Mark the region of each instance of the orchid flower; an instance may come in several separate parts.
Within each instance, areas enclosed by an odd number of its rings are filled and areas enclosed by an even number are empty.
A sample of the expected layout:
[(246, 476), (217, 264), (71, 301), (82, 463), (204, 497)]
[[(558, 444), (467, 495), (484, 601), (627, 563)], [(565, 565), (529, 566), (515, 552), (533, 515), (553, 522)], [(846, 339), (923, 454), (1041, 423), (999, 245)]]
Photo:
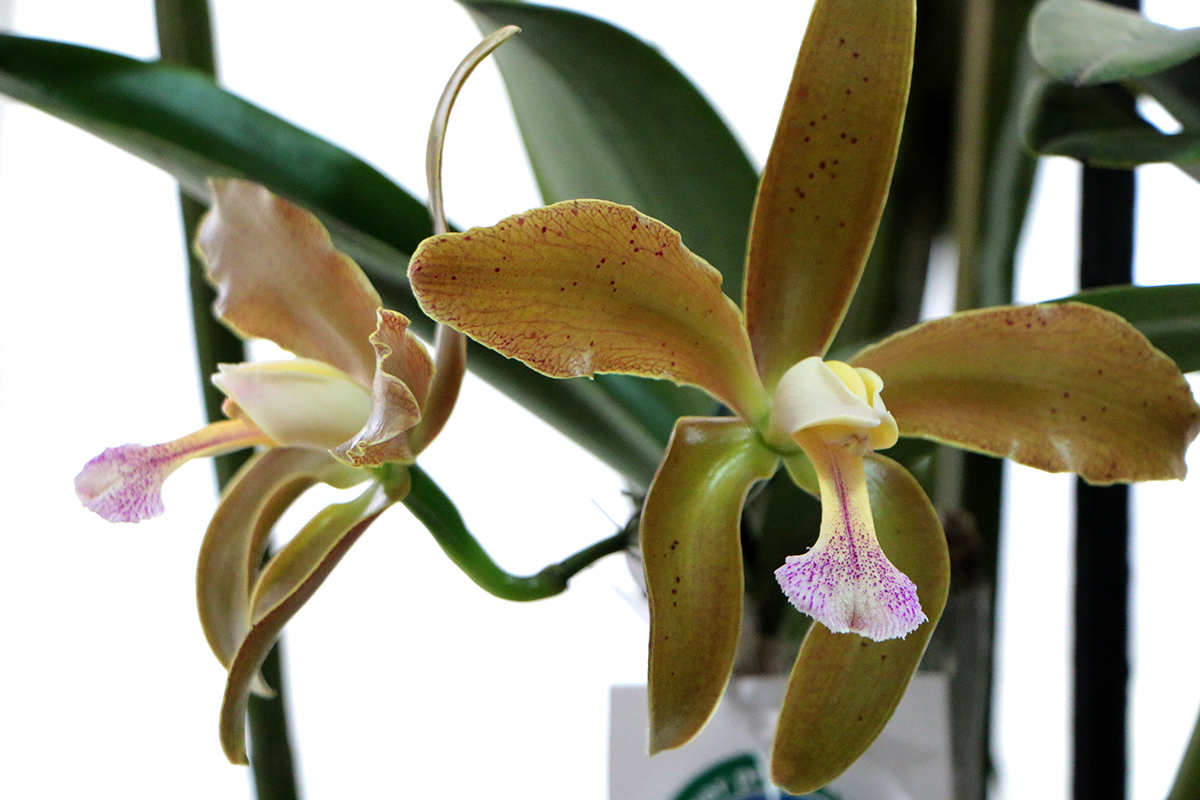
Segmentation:
[[(227, 397), (223, 409), (228, 418), (175, 441), (148, 447), (133, 444), (109, 449), (87, 463), (75, 482), (84, 505), (112, 522), (137, 522), (163, 513), (161, 490), (164, 480), (187, 460), (263, 446), (226, 487), (206, 533), (199, 556), (197, 590), (201, 623), (213, 652), (229, 673), (220, 718), (221, 745), (231, 762), (245, 763), (245, 714), (249, 693), (271, 694), (258, 671), (284, 625), (311, 596), (366, 528), (386, 509), (405, 498), (413, 481), (408, 468), (443, 427), (456, 401), (465, 367), (465, 338), (459, 333), (439, 327), (435, 362), (410, 329), (406, 316), (383, 308), (380, 297), (356, 263), (332, 246), (330, 235), (315, 216), (258, 185), (241, 180), (213, 180), (212, 207), (200, 225), (196, 245), (218, 294), (214, 307), (217, 317), (242, 337), (268, 339), (296, 356), (287, 360), (221, 365), (212, 380)], [(447, 85), (434, 116), (426, 158), (435, 233), (447, 230), (441, 199), (441, 156), (448, 116), (462, 84), (480, 62), (519, 29), (507, 27), (484, 39), (462, 62)], [(293, 501), (316, 482), (345, 488), (371, 481), (358, 498), (324, 508), (261, 567), (271, 530)]]
[(1095, 483), (1184, 477), (1183, 453), (1200, 426), (1200, 412), (1178, 368), (1119, 316), (1081, 304), (990, 308), (917, 325), (858, 353), (846, 363), (823, 360), (857, 285), (881, 214), (895, 159), (911, 73), (916, 0), (817, 0), (758, 192), (749, 241), (741, 310), (721, 292), (719, 272), (684, 246), (678, 233), (632, 208), (596, 200), (563, 202), (512, 216), (491, 227), (429, 238), (411, 260), (410, 281), (428, 315), (549, 376), (567, 378), (615, 371), (701, 387), (732, 412), (732, 416), (678, 419), (641, 515), (641, 546), (651, 613), (649, 675), (651, 752), (683, 745), (704, 727), (731, 676), (742, 617), (743, 577), (739, 522), (749, 488), (784, 465), (796, 482), (823, 501), (819, 539), (810, 551), (787, 558), (776, 576), (793, 605), (816, 619), (793, 670), (777, 729), (772, 765), (774, 782), (796, 794), (814, 790), (843, 772), (882, 730), (908, 684), (946, 600), (949, 566), (944, 533), (924, 492), (904, 467), (876, 453), (903, 436), (921, 437), (1052, 471), (1072, 471)]

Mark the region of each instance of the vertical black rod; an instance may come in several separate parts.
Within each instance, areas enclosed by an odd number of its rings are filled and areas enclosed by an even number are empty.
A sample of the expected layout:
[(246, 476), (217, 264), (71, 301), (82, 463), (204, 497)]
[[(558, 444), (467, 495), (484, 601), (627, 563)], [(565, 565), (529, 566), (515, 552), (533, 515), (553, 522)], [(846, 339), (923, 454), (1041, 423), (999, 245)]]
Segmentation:
[[(1074, 744), (1073, 789), (1075, 800), (1125, 800), (1127, 785), (1127, 750), (1126, 735), (1129, 665), (1128, 650), (1129, 589), (1128, 486), (1092, 487), (1079, 480), (1076, 486), (1074, 704)], [(1084, 168), (1082, 195), (1080, 288), (1130, 283), (1132, 278), (1135, 176), (1131, 171)]]

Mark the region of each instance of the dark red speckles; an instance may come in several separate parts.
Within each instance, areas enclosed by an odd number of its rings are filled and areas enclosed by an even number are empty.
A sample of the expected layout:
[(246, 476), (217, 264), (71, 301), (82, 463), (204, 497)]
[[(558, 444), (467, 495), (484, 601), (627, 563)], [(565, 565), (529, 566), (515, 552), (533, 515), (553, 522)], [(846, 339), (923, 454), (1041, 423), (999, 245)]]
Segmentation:
[(1050, 408), (1050, 413), (1053, 414), (1057, 414), (1058, 410), (1055, 406)]
[(579, 213), (578, 209), (573, 207), (572, 210), (572, 214), (577, 217)]
[(518, 217), (517, 222), (518, 225), (524, 225), (526, 220), (522, 217)]
[(839, 41), (839, 46), (843, 46), (845, 44), (845, 40), (844, 38), (840, 38)]
[(602, 264), (606, 263), (606, 259), (607, 258), (603, 257), (600, 259), (600, 263)]
[(547, 231), (547, 227), (545, 226), (541, 226), (541, 231), (544, 235)]
[(451, 280), (454, 281), (456, 281), (457, 280), (457, 276), (451, 276)]
[(672, 588), (671, 593), (673, 595), (677, 595), (678, 593), (678, 589), (676, 588)]
[(1103, 376), (1104, 372), (1104, 370), (1102, 369), (1098, 369), (1097, 371), (1097, 375), (1099, 376)]
[(578, 281), (573, 281), (572, 284), (572, 286), (577, 286)]
[(819, 163), (819, 168), (823, 170), (827, 168), (827, 164), (824, 160)]
[(857, 143), (858, 140), (857, 137), (853, 137), (849, 140), (852, 145)]
[(808, 178), (811, 179), (815, 178), (815, 173), (810, 172), (808, 175)]
[(630, 241), (629, 239), (629, 244), (631, 245), (635, 244), (635, 240), (631, 239)]
[(840, 137), (842, 139), (848, 138), (847, 137), (847, 133), (845, 132), (841, 132)]
[(469, 234), (468, 234), (464, 236), (464, 240), (467, 241), (471, 241), (473, 237)]
[(839, 221), (838, 227), (841, 228), (845, 228), (846, 226), (846, 222), (844, 221)]
[(868, 83), (869, 82), (869, 78), (864, 76), (862, 79), (863, 84), (864, 83)]
[(565, 292), (565, 287), (560, 287), (560, 292)]
[(681, 582), (681, 578), (680, 576), (676, 576), (675, 579), (674, 579), (677, 584)]
[(809, 136), (805, 136), (803, 141), (807, 143), (811, 141), (811, 137)]
[(789, 206), (788, 209), (789, 213), (794, 213), (795, 211), (795, 207), (793, 206)]
[(1082, 422), (1086, 422), (1088, 418), (1087, 417), (1086, 415), (1081, 415), (1080, 417), (1080, 421)]
[(821, 119), (822, 121), (826, 121), (827, 119), (827, 115), (822, 115)]
[(635, 222), (632, 226), (631, 224), (631, 231), (636, 230), (638, 226), (637, 225)]
[(860, 53), (858, 52), (853, 52), (852, 55), (853, 58), (858, 58), (860, 55)]
[(887, 657), (887, 654), (881, 654), (880, 659), (881, 663), (883, 661), (886, 661)]
[(502, 270), (498, 267), (497, 266), (494, 270), (495, 273), (500, 273), (501, 271)]
[(832, 165), (835, 166), (839, 165), (840, 161), (841, 160), (835, 159), (832, 161)]
[(1010, 318), (1005, 318), (1005, 324), (1010, 327), (1014, 325), (1014, 321)]
[(1070, 397), (1070, 392), (1064, 390), (1063, 394), (1063, 398), (1065, 399), (1069, 399)]
[(664, 255), (664, 251), (660, 250), (659, 250), (655, 252), (655, 255), (659, 257), (663, 257)]
[(812, 127), (815, 127), (817, 123), (816, 120), (811, 120), (809, 124), (811, 128)]
[(845, 94), (849, 96), (850, 95), (852, 94), (852, 90), (848, 88), (847, 88), (845, 92)]

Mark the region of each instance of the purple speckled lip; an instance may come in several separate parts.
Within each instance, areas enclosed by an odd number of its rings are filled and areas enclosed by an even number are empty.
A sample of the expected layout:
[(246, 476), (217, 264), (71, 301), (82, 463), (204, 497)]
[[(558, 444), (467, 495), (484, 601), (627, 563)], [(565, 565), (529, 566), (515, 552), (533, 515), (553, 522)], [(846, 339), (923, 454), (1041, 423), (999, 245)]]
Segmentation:
[(84, 506), (110, 522), (138, 522), (161, 515), (165, 511), (161, 493), (164, 481), (177, 469), (189, 460), (230, 452), (267, 441), (260, 430), (240, 420), (225, 420), (211, 425), (178, 440), (150, 446), (131, 444), (108, 448), (86, 463), (75, 479), (76, 493)]

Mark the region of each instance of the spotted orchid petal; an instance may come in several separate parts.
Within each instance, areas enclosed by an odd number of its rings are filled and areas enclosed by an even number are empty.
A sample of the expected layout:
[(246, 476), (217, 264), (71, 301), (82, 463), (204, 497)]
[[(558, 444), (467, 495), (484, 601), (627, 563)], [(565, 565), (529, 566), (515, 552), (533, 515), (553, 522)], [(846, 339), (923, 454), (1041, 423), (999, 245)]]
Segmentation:
[(507, 218), (495, 226), (428, 238), (413, 255), (409, 277), (421, 306), (431, 317), (552, 377), (590, 376), (597, 372), (614, 372), (666, 379), (702, 387), (751, 421), (766, 415), (766, 401), (754, 367), (740, 312), (720, 289), (720, 274), (684, 246), (677, 232), (631, 208), (603, 201), (581, 200), (556, 204)]
[(362, 271), (349, 257), (332, 247), (328, 232), (313, 215), (256, 184), (238, 180), (212, 181), (213, 205), (201, 224), (196, 244), (208, 267), (208, 276), (219, 294), (214, 307), (218, 316), (242, 336), (269, 339), (292, 353), (334, 365), (367, 389), (372, 385), (376, 358), (368, 340), (374, 329), (380, 298)]
[(834, 633), (855, 633), (876, 641), (905, 637), (926, 620), (914, 583), (889, 561), (876, 537), (862, 455), (842, 445), (826, 443), (818, 433), (806, 432), (798, 437), (819, 479), (823, 513), (819, 536), (813, 548), (803, 555), (789, 556), (775, 574), (786, 596), (798, 610), (813, 617)]
[(226, 410), (229, 415), (246, 417), (279, 444), (329, 450), (337, 447), (356, 434), (368, 420), (372, 407), (372, 395), (342, 371), (323, 362), (299, 358), (293, 360), (219, 365), (219, 372), (212, 377), (213, 382), (229, 399)]
[(377, 329), (370, 340), (375, 350), (377, 362), (370, 415), (361, 430), (334, 450), (335, 458), (353, 466), (377, 466), (385, 462), (400, 461), (412, 462), (415, 454), (405, 433), (420, 421), (433, 376), (434, 365), (427, 351), (408, 329), (409, 319), (398, 313), (380, 309)]
[(752, 429), (738, 419), (683, 418), (677, 422), (665, 457), (650, 488), (641, 517), (642, 551), (651, 615), (649, 676), (650, 752), (682, 746), (700, 731), (717, 705), (731, 675), (742, 617), (743, 575), (740, 536), (741, 507), (752, 484), (774, 474), (779, 457), (762, 445)]
[[(863, 461), (872, 514), (879, 542), (896, 566), (916, 584), (920, 605), (930, 619), (905, 638), (877, 642), (856, 636), (833, 633), (822, 625), (811, 626), (791, 674), (777, 726), (771, 763), (773, 782), (793, 794), (804, 795), (829, 783), (856, 761), (881, 732), (903, 696), (944, 607), (949, 588), (949, 559), (946, 541), (935, 512), (917, 481), (899, 464), (876, 454), (868, 454)], [(796, 468), (788, 471), (803, 473), (803, 464)]]
[(909, 88), (915, 26), (915, 0), (817, 0), (807, 29), (757, 197), (748, 250), (744, 309), (759, 371), (769, 390), (787, 369), (806, 357), (823, 354), (834, 336), (856, 287), (876, 231), (891, 180)]
[(1089, 305), (1067, 303), (1021, 307), (1002, 307), (966, 312), (912, 327), (858, 353), (851, 363), (877, 372), (887, 383), (888, 406), (899, 422), (902, 435), (920, 437), (1003, 457), (1050, 472), (1070, 471), (1096, 484), (1185, 477), (1184, 453), (1200, 428), (1200, 411), (1183, 376), (1173, 362), (1121, 317)]
[(85, 506), (110, 522), (138, 522), (161, 515), (165, 511), (160, 491), (166, 478), (186, 462), (196, 458), (211, 457), (258, 445), (273, 444), (272, 439), (248, 420), (224, 420), (210, 425), (192, 434), (170, 442), (149, 446), (133, 444), (107, 448), (104, 452), (89, 461), (75, 479), (76, 494)]
[(249, 626), (230, 665), (220, 716), (219, 731), (224, 754), (232, 763), (246, 763), (245, 740), (245, 718), (248, 700), (263, 662), (283, 628), (316, 591), (356, 541), (383, 511), (402, 498), (408, 487), (406, 470), (386, 483), (372, 483), (364, 493), (349, 502), (331, 505), (320, 512), (279, 551), (263, 569), (253, 587), (249, 603)]

